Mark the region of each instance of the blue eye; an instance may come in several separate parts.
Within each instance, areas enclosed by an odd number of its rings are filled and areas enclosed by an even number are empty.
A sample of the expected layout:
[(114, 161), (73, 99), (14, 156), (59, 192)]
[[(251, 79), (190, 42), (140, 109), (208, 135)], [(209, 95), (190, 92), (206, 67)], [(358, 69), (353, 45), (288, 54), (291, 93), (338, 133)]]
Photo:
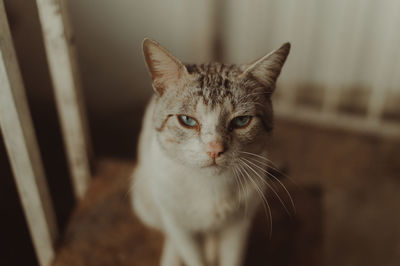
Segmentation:
[(251, 116), (239, 116), (232, 119), (230, 126), (233, 129), (242, 128), (247, 126), (250, 122), (252, 118)]
[(183, 115), (178, 115), (178, 120), (183, 126), (193, 128), (198, 126), (197, 120), (189, 116)]

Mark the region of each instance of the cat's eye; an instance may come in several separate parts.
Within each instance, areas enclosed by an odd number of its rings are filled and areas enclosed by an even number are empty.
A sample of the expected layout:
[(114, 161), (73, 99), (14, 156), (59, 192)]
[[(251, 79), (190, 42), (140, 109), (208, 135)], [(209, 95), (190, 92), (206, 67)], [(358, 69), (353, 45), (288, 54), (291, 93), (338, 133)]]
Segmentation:
[(178, 115), (178, 121), (179, 121), (181, 125), (186, 126), (184, 127), (194, 128), (198, 126), (198, 123), (195, 118), (185, 115)]
[(251, 122), (252, 118), (251, 116), (238, 116), (231, 120), (230, 127), (232, 129), (244, 128), (245, 127)]

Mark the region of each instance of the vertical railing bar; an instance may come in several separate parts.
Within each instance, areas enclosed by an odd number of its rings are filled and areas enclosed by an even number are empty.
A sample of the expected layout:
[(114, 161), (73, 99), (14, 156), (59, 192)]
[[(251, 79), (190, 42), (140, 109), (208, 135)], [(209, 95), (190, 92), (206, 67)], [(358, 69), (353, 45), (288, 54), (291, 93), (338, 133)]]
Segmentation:
[[(288, 67), (288, 64), (292, 64), (292, 67), (289, 71), (285, 74), (289, 81), (283, 86), (281, 94), (283, 99), (280, 101), (280, 105), (284, 105), (286, 109), (295, 109), (295, 101), (297, 94), (298, 88), (298, 84), (293, 82), (297, 77), (295, 69), (297, 69), (298, 61), (292, 61), (291, 58), (293, 57), (289, 57), (285, 67)], [(292, 41), (296, 41), (295, 34), (296, 30), (295, 25), (298, 23), (296, 15), (297, 5), (295, 0), (294, 0), (284, 2), (287, 5), (285, 10), (282, 10), (279, 16), (283, 16), (284, 12), (286, 12), (291, 15), (287, 17), (291, 18), (291, 21), (282, 21), (279, 23), (283, 25), (278, 25), (275, 23), (276, 27), (280, 26), (282, 29), (278, 31), (275, 27), (276, 34), (280, 34), (284, 33), (287, 37), (283, 37), (285, 39), (280, 41), (288, 41), (292, 42), (292, 47), (295, 45)], [(292, 48), (292, 53), (297, 48)]]
[(378, 38), (380, 42), (376, 42), (377, 53), (378, 55), (374, 61), (374, 69), (375, 69), (372, 81), (372, 89), (368, 105), (368, 116), (369, 122), (378, 125), (381, 123), (381, 119), (385, 104), (386, 97), (392, 84), (390, 78), (397, 72), (393, 72), (395, 64), (392, 60), (395, 59), (400, 42), (400, 39), (397, 33), (398, 29), (397, 26), (400, 22), (400, 6), (399, 2), (393, 3), (389, 6), (387, 2), (382, 2), (386, 4), (385, 9), (380, 12), (388, 16), (379, 16), (376, 18), (380, 20), (380, 26), (381, 38)]
[(53, 85), (55, 92), (55, 96), (65, 145), (75, 194), (77, 198), (82, 198), (87, 188), (90, 175), (89, 156), (90, 149), (89, 145), (88, 128), (86, 122), (86, 118), (80, 93), (80, 85), (78, 73), (74, 55), (73, 47), (71, 47), (72, 38), (70, 29), (67, 20), (67, 12), (62, 0), (37, 0), (37, 6), (43, 34), (44, 42)]
[(6, 147), (17, 188), (29, 229), (35, 251), (41, 266), (49, 266), (54, 256), (54, 243), (58, 235), (55, 216), (51, 199), (49, 194), (39, 150), (31, 119), (23, 84), (10, 32), (4, 7), (4, 1), (0, 0), (0, 49), (0, 126), (5, 142)]
[[(325, 28), (323, 47), (325, 55), (321, 57), (325, 62), (320, 63), (326, 65), (323, 73), (324, 77), (324, 85), (325, 83), (322, 105), (323, 114), (328, 118), (337, 114), (337, 108), (339, 104), (343, 84), (340, 80), (340, 76), (338, 75), (338, 71), (345, 60), (341, 53), (346, 50), (345, 43), (340, 33), (345, 34), (349, 32), (347, 22), (353, 18), (350, 15), (355, 6), (355, 2), (348, 3), (342, 0), (343, 1), (329, 2), (324, 2), (325, 6), (325, 13), (322, 19), (324, 19), (330, 27), (328, 32)], [(337, 38), (332, 38), (333, 35)]]
[(65, 0), (59, 0), (62, 7), (61, 9), (63, 13), (62, 17), (66, 34), (68, 42), (68, 47), (69, 57), (71, 61), (71, 71), (72, 69), (74, 79), (77, 97), (78, 111), (80, 115), (86, 151), (87, 159), (90, 167), (90, 160), (93, 156), (93, 149), (90, 137), (89, 123), (84, 102), (83, 90), (82, 89), (78, 63), (77, 60), (77, 54), (74, 36), (73, 28), (70, 21), (68, 11), (68, 7)]
[[(369, 29), (366, 25), (366, 21), (371, 21), (370, 14), (374, 3), (370, 0), (356, 0), (351, 2), (345, 1), (342, 3), (335, 3), (335, 5), (341, 4), (343, 9), (343, 17), (338, 22), (342, 28), (342, 36), (336, 36), (337, 40), (339, 41), (337, 45), (332, 45), (335, 49), (334, 56), (334, 60), (332, 61), (331, 68), (328, 68), (330, 73), (326, 82), (328, 86), (324, 99), (324, 113), (327, 119), (337, 119), (341, 97), (341, 94), (355, 86), (364, 88), (366, 94), (368, 88), (363, 79), (357, 73), (360, 67), (366, 69), (364, 64), (356, 64), (359, 60), (360, 56), (368, 56), (364, 47), (366, 43), (369, 44), (368, 31)], [(359, 119), (367, 120), (367, 116)], [(334, 113), (335, 118), (331, 118)], [(364, 51), (360, 52), (362, 48)]]
[[(294, 32), (296, 21), (296, 7), (295, 0), (290, 0), (282, 2), (272, 1), (271, 7), (266, 9), (268, 11), (267, 16), (271, 13), (276, 15), (269, 18), (269, 22), (271, 25), (267, 24), (270, 32), (263, 37), (268, 36), (268, 38), (275, 40), (275, 45), (271, 48), (275, 48), (284, 42), (291, 42), (292, 46), (291, 55), (296, 50), (295, 45), (296, 39), (294, 36)], [(295, 100), (297, 92), (297, 83), (292, 82), (296, 79), (297, 72), (296, 72), (298, 60), (293, 60), (293, 56), (289, 56), (285, 64), (283, 72), (278, 81), (276, 93), (277, 97), (274, 99), (275, 104), (287, 110), (295, 108)], [(279, 28), (279, 30), (275, 29)]]

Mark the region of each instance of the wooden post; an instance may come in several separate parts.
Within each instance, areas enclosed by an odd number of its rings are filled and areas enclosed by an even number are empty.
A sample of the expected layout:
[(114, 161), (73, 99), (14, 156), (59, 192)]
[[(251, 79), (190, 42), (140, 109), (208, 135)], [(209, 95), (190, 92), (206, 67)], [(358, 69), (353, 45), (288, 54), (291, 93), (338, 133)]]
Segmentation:
[(87, 124), (81, 94), (79, 77), (72, 44), (72, 35), (68, 23), (66, 10), (62, 0), (36, 0), (37, 4), (43, 35), (50, 72), (55, 93), (57, 107), (63, 134), (64, 143), (66, 151), (75, 194), (76, 198), (82, 198), (87, 188), (89, 177), (90, 179), (89, 154), (90, 149)]
[(394, 2), (389, 5), (379, 5), (380, 9), (380, 16), (376, 17), (374, 23), (377, 30), (373, 32), (374, 36), (372, 41), (375, 49), (374, 56), (370, 61), (370, 65), (373, 65), (373, 71), (368, 72), (371, 79), (370, 83), (372, 88), (368, 104), (368, 121), (378, 127), (382, 124), (382, 115), (384, 111), (385, 101), (390, 90), (398, 87), (398, 84), (392, 84), (391, 81), (399, 73), (395, 72), (396, 56), (398, 56), (398, 50), (400, 43), (400, 36), (397, 34), (400, 21), (400, 2)]
[[(3, 0), (0, 0), (0, 117), (0, 127), (3, 135), (17, 188), (29, 229), (33, 243), (40, 265), (45, 266), (49, 266), (54, 256), (53, 243), (57, 236), (57, 229), (56, 222), (51, 200), (49, 195), (41, 159), (31, 119), (25, 94), (24, 87), (12, 41), (8, 23), (6, 17)], [(1, 241), (8, 241), (4, 239)]]

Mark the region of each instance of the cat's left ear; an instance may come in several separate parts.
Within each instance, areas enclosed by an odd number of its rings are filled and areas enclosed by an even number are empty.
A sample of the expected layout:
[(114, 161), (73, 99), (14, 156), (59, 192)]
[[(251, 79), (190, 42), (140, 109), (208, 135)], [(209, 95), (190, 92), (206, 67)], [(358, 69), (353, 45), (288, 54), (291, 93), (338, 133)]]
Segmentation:
[(169, 89), (177, 89), (181, 88), (190, 75), (187, 70), (185, 66), (175, 57), (163, 47), (158, 43), (153, 40), (147, 38), (142, 42), (142, 47), (145, 60), (147, 67), (153, 82), (153, 86), (157, 94), (161, 96)]
[(278, 49), (268, 54), (251, 64), (243, 66), (244, 70), (240, 77), (245, 78), (254, 79), (257, 81), (267, 89), (273, 91), (275, 87), (275, 83), (279, 75), (289, 53), (291, 47), (290, 43), (285, 43)]

